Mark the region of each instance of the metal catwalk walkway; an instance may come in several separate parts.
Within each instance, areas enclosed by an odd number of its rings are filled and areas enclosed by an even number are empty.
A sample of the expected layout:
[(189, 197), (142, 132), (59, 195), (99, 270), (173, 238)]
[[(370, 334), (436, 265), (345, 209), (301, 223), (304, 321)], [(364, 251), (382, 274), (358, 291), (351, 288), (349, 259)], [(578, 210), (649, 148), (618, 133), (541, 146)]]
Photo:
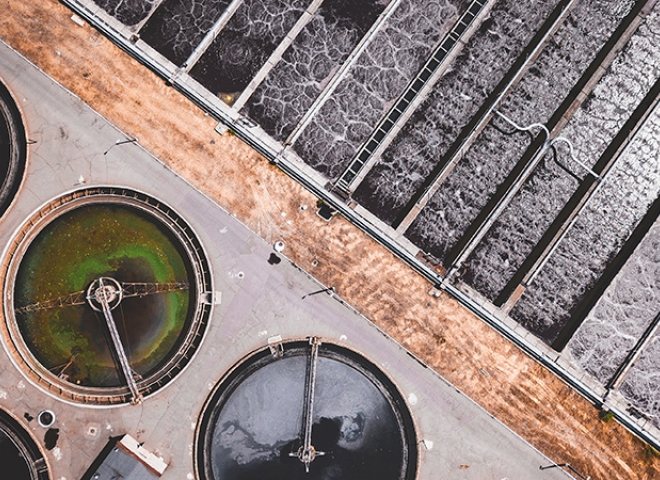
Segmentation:
[(364, 143), (352, 161), (336, 182), (335, 187), (347, 194), (353, 182), (385, 138), (391, 131), (397, 121), (406, 111), (422, 89), (429, 81), (472, 23), (476, 17), (483, 9), (490, 0), (474, 0), (470, 6), (464, 13), (434, 51), (413, 80), (409, 84), (395, 104), (384, 117), (370, 136)]

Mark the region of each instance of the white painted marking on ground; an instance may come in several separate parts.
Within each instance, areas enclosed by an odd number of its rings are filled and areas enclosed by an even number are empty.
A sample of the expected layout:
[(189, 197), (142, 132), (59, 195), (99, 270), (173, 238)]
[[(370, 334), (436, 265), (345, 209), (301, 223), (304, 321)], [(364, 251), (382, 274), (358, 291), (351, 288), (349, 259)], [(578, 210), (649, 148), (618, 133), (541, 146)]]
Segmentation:
[(410, 393), (408, 397), (408, 401), (410, 405), (416, 405), (418, 401), (418, 397), (413, 393)]
[(213, 304), (216, 305), (220, 305), (222, 302), (222, 292), (220, 291), (214, 291), (213, 296)]
[(235, 278), (242, 279), (245, 277), (245, 273), (242, 271), (235, 272), (233, 271), (228, 271), (227, 274), (230, 278)]
[(424, 439), (423, 442), (424, 445), (427, 450), (432, 450), (434, 445), (434, 443), (433, 441), (428, 439)]
[(71, 20), (77, 25), (81, 27), (83, 27), (85, 24), (84, 20), (80, 17), (79, 16), (74, 14), (74, 15), (71, 16)]

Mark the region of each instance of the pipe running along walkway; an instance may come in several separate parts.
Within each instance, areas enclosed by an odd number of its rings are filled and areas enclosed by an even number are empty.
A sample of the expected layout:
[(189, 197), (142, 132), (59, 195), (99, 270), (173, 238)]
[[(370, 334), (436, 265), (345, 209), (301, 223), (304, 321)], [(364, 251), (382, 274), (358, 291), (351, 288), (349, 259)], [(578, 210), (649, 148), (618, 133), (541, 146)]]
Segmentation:
[(450, 173), (489, 122), (500, 103), (520, 81), (534, 62), (554, 33), (563, 22), (577, 0), (564, 0), (558, 4), (502, 79), (461, 132), (443, 157), (404, 208), (401, 215), (395, 221), (393, 225), (398, 232), (403, 232), (408, 228), (437, 191)]
[[(514, 132), (525, 132), (533, 135), (535, 129), (539, 130), (539, 135), (543, 140), (542, 145), (533, 153), (529, 159), (525, 158), (522, 169), (514, 169), (513, 174), (509, 176), (503, 185), (503, 193), (493, 197), (493, 201), (489, 202), (490, 208), (486, 207), (486, 214), (482, 221), (473, 223), (466, 234), (458, 243), (463, 245), (457, 252), (454, 248), (450, 253), (451, 263), (447, 270), (446, 279), (450, 278), (459, 269), (497, 220), (502, 213), (548, 153), (553, 153), (553, 160), (563, 168), (567, 170), (557, 159), (556, 145), (562, 143), (568, 146), (569, 157), (599, 184), (603, 180), (600, 176), (575, 156), (571, 142), (561, 136), (550, 140), (550, 132), (544, 125), (536, 123), (525, 127), (518, 125), (499, 111), (494, 113), (502, 118), (514, 128)], [(572, 176), (576, 175), (569, 170)]]
[[(538, 163), (543, 157), (539, 152), (552, 147), (553, 160), (564, 169), (567, 168), (558, 160), (556, 146), (561, 143), (567, 146), (572, 159), (589, 173), (588, 180), (599, 184), (602, 176), (602, 170), (595, 171), (576, 159), (570, 141), (562, 137), (555, 137), (584, 102), (615, 58), (617, 53), (630, 38), (640, 24), (643, 7), (656, 0), (646, 0), (638, 3), (621, 23), (578, 81), (545, 125), (535, 124), (539, 129), (535, 137), (514, 168), (478, 215), (465, 233), (452, 247), (445, 258), (444, 267), (453, 273), (474, 249), (478, 242), (513, 198), (515, 193), (524, 185), (525, 181), (534, 170), (530, 167)], [(497, 111), (496, 115), (517, 130), (531, 132), (530, 127), (521, 127)], [(411, 222), (421, 210), (414, 206), (405, 222)], [(460, 138), (450, 151), (457, 151), (463, 148)], [(443, 171), (442, 177), (437, 177), (440, 182), (447, 176)], [(455, 156), (450, 162), (458, 161)], [(573, 172), (568, 171), (571, 175), (576, 176)]]
[[(554, 221), (494, 302), (496, 305), (511, 308), (523, 289), (531, 284), (550, 258), (588, 203), (597, 193), (603, 182), (595, 182), (595, 177), (586, 177), (580, 183), (577, 189), (559, 213)], [(660, 81), (657, 81), (594, 165), (593, 170), (601, 177), (606, 178), (634, 136), (657, 106), (660, 100)]]

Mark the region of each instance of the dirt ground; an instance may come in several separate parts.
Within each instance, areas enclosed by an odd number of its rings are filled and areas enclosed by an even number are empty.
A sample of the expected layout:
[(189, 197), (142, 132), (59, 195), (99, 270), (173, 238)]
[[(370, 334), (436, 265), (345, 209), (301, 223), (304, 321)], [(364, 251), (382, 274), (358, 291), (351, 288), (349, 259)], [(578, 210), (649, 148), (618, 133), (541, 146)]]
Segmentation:
[(385, 249), (341, 217), (326, 223), (315, 215), (316, 198), (235, 137), (214, 133), (215, 121), (86, 24), (83, 28), (71, 21), (72, 12), (55, 0), (4, 0), (0, 22), (0, 37), (128, 134), (138, 137), (141, 145), (271, 243), (280, 239), (286, 243), (285, 254), (324, 283), (335, 287), (340, 295), (373, 322), (500, 420), (556, 462), (569, 463), (593, 479), (660, 479), (660, 458), (649, 451), (645, 444), (616, 422), (601, 422), (595, 407), (445, 294), (439, 300), (428, 295), (430, 285)]

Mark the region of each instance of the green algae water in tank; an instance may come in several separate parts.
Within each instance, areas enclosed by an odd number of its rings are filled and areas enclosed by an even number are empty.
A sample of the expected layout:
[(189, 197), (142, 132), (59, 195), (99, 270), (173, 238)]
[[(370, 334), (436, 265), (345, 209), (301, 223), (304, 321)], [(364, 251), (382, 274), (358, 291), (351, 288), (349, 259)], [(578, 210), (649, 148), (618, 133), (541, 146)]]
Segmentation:
[(141, 400), (145, 379), (153, 379), (188, 347), (189, 333), (200, 320), (199, 293), (207, 288), (200, 284), (200, 250), (179, 232), (180, 219), (174, 222), (156, 208), (131, 196), (127, 197), (106, 195), (68, 204), (40, 228), (24, 250), (14, 278), (14, 319), (26, 348), (40, 366), (61, 382), (94, 389), (129, 389), (132, 401)]
[(205, 480), (410, 480), (415, 478), (417, 454), (413, 422), (405, 404), (396, 388), (378, 368), (355, 352), (311, 338), (309, 342), (292, 342), (283, 344), (283, 353), (275, 356), (268, 350), (257, 353), (238, 366), (219, 385), (203, 412), (196, 448), (198, 475)]

